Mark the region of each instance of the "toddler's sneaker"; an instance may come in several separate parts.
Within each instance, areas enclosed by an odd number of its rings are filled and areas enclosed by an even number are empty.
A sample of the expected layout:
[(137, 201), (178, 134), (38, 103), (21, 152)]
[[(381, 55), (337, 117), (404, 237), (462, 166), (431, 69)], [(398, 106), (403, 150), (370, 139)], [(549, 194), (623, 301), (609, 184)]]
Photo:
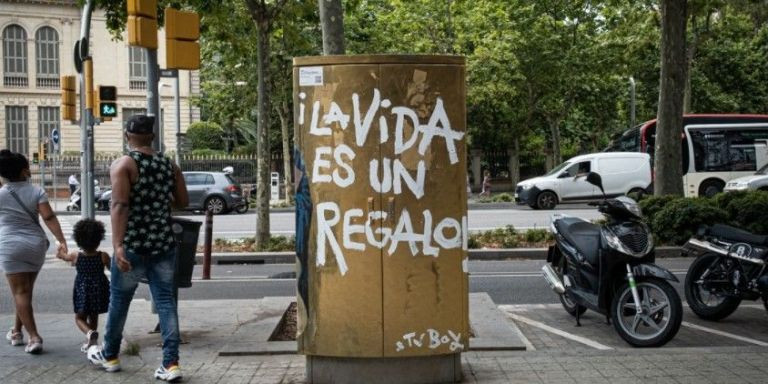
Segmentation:
[(42, 353), (43, 349), (43, 341), (40, 339), (30, 339), (30, 340), (26, 347), (25, 348), (25, 352), (31, 354), (38, 354)]
[(173, 363), (166, 367), (162, 365), (155, 371), (154, 377), (157, 379), (163, 380), (167, 382), (179, 382), (182, 378), (182, 374), (180, 369), (177, 363)]
[(88, 348), (87, 353), (87, 357), (90, 362), (103, 368), (108, 372), (115, 372), (120, 371), (121, 368), (120, 363), (118, 358), (116, 358), (109, 360), (105, 358), (100, 347), (96, 345), (93, 345)]
[(82, 353), (87, 353), (87, 351), (90, 346), (97, 345), (98, 343), (98, 332), (94, 330), (89, 330), (86, 336), (86, 343), (82, 344), (80, 349)]
[(23, 336), (22, 332), (15, 332), (13, 328), (11, 328), (6, 335), (6, 338), (12, 346), (19, 346), (24, 345)]

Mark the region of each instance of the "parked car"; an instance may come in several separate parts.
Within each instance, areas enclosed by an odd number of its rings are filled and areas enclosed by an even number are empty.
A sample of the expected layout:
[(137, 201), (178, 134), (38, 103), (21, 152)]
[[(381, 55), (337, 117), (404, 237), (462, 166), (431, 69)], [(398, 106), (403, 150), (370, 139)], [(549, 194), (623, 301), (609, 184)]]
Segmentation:
[(768, 163), (751, 175), (741, 177), (728, 181), (724, 189), (725, 192), (751, 189), (764, 190), (768, 191)]
[(650, 161), (650, 156), (644, 153), (630, 152), (602, 152), (577, 156), (559, 165), (543, 176), (525, 180), (517, 184), (515, 192), (515, 199), (518, 204), (526, 204), (535, 209), (552, 209), (561, 202), (591, 201), (604, 198), (601, 191), (585, 180), (585, 176), (590, 172), (596, 172), (601, 174), (606, 197), (614, 197), (631, 193), (647, 193), (652, 181)]
[(183, 172), (189, 196), (189, 206), (185, 209), (192, 210), (210, 210), (215, 214), (227, 213), (232, 210), (246, 204), (240, 184), (232, 178), (230, 174), (222, 172)]

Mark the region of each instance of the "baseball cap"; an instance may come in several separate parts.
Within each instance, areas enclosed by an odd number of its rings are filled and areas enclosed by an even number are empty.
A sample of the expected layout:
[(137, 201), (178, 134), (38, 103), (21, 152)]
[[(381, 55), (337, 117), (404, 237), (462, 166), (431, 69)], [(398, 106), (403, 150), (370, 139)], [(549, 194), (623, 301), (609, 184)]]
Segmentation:
[(134, 115), (129, 118), (125, 123), (125, 131), (129, 133), (138, 134), (150, 134), (154, 132), (154, 126), (155, 118), (154, 116), (140, 115)]

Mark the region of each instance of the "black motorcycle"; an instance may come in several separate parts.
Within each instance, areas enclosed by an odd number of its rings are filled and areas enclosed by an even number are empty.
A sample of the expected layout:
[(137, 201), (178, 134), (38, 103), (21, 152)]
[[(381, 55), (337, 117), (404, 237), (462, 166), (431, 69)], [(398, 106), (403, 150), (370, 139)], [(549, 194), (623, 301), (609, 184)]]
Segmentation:
[[(605, 223), (597, 225), (579, 218), (555, 215), (551, 226), (556, 242), (549, 250), (546, 264), (543, 268), (543, 275), (554, 291), (560, 295), (560, 301), (567, 312), (576, 317), (576, 324), (580, 326), (580, 317), (588, 308), (604, 315), (608, 323), (613, 322), (614, 328), (625, 341), (636, 347), (655, 347), (663, 345), (673, 338), (678, 331), (682, 320), (682, 304), (678, 294), (668, 281), (679, 281), (674, 275), (664, 268), (654, 264), (655, 256), (651, 233), (642, 220), (641, 212), (635, 201), (624, 196), (589, 204), (597, 207), (605, 217)], [(600, 175), (591, 171), (586, 177), (586, 181), (594, 185), (604, 192)]]
[(738, 307), (742, 300), (756, 300), (762, 298), (765, 306), (768, 311), (768, 272), (766, 267), (768, 262), (768, 236), (756, 235), (731, 226), (717, 224), (710, 227), (704, 227), (683, 246), (683, 254), (697, 257), (689, 267), (685, 283), (685, 295), (689, 306), (693, 312), (701, 318), (708, 320), (720, 320), (732, 314)]

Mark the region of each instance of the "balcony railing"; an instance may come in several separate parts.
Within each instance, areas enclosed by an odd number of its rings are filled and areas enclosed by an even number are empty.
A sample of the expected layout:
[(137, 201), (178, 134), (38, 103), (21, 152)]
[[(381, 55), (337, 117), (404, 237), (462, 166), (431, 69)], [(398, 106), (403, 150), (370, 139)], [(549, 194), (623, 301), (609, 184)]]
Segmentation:
[(54, 78), (38, 77), (36, 80), (36, 84), (37, 88), (59, 88), (60, 84), (60, 80), (58, 77)]
[(4, 80), (3, 84), (7, 87), (20, 88), (28, 87), (28, 78), (25, 76), (6, 75), (4, 76)]
[(132, 90), (145, 90), (147, 89), (147, 85), (146, 80), (129, 80), (129, 89)]

